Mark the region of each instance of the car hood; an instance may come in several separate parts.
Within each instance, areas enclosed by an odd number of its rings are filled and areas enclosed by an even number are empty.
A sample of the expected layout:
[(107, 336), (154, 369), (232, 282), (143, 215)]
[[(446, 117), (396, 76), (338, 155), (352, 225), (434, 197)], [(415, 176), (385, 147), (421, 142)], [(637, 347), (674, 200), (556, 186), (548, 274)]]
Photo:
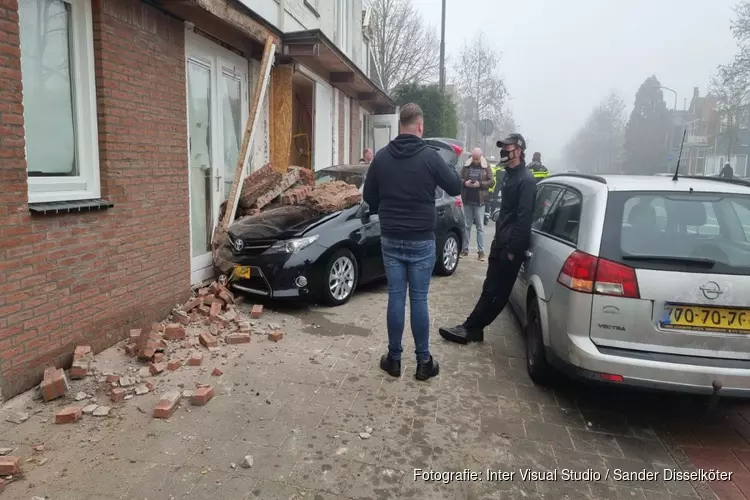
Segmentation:
[(266, 210), (257, 215), (245, 217), (233, 223), (229, 229), (229, 234), (232, 240), (239, 238), (246, 240), (273, 239), (287, 239), (300, 236), (310, 229), (328, 220), (338, 217), (342, 211), (331, 213), (321, 214), (307, 207), (299, 206), (282, 206)]

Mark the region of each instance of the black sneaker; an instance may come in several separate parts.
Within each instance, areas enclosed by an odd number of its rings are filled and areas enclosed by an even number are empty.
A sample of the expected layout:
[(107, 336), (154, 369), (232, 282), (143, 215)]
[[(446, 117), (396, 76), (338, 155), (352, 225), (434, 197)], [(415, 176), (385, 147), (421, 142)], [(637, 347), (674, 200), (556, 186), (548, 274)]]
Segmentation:
[(432, 377), (438, 376), (439, 372), (439, 366), (438, 362), (434, 360), (432, 356), (430, 356), (430, 360), (427, 362), (418, 362), (415, 374), (415, 378), (421, 381), (425, 381)]
[(439, 328), (439, 333), (444, 339), (461, 344), (466, 344), (470, 342), (483, 342), (484, 338), (484, 335), (482, 330), (477, 331), (469, 330), (462, 324), (449, 328), (443, 327)]
[(386, 372), (390, 375), (394, 377), (400, 377), (401, 373), (401, 361), (391, 359), (386, 353), (381, 357), (380, 364), (380, 368)]
[(460, 255), (462, 257), (468, 257), (469, 255), (469, 251), (467, 250), (463, 250)]

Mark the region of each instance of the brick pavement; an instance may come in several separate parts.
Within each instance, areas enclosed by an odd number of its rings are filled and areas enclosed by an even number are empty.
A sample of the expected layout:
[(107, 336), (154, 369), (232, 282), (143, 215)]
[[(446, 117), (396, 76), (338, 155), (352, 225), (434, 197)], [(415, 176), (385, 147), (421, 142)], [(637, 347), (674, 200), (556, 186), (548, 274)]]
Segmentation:
[[(2, 498), (48, 497), (52, 500), (169, 499), (471, 499), (632, 499), (685, 500), (699, 497), (690, 482), (616, 481), (606, 470), (638, 471), (690, 467), (679, 450), (685, 450), (701, 466), (700, 458), (714, 460), (694, 429), (701, 428), (700, 401), (687, 398), (595, 389), (562, 382), (553, 391), (532, 387), (525, 372), (522, 341), (513, 317), (506, 312), (493, 324), (483, 345), (455, 346), (433, 337), (433, 353), (441, 364), (441, 375), (425, 384), (414, 381), (413, 343), (406, 329), (404, 376), (393, 380), (378, 369), (377, 362), (385, 347), (385, 286), (375, 285), (360, 291), (349, 305), (331, 310), (269, 302), (263, 321), (283, 323), (286, 335), (278, 344), (255, 338), (228, 357), (222, 377), (210, 377), (209, 372), (180, 370), (160, 375), (163, 385), (211, 380), (217, 393), (205, 407), (181, 406), (169, 421), (155, 420), (137, 408), (153, 409), (157, 394), (114, 406), (110, 417), (98, 419), (88, 416), (76, 424), (53, 426), (54, 413), (71, 401), (43, 405), (22, 394), (2, 407), (0, 447), (14, 448), (22, 458), (23, 478), (8, 485)], [(484, 265), (471, 258), (463, 261), (456, 276), (434, 280), (430, 302), (433, 324), (456, 323), (472, 307), (484, 274)], [(513, 481), (439, 482), (414, 481), (414, 468), (439, 471), (490, 470), (517, 471)], [(523, 482), (518, 471), (527, 468), (538, 472), (568, 469), (602, 476), (596, 480)], [(725, 441), (727, 425), (715, 421), (713, 437), (724, 436), (717, 454), (734, 445), (737, 468), (747, 449), (747, 441)], [(18, 425), (4, 421), (7, 414), (27, 408), (32, 418)], [(238, 466), (248, 453), (255, 457), (252, 469)], [(747, 482), (724, 486), (742, 490)], [(97, 357), (97, 365), (106, 362), (106, 354)], [(706, 494), (705, 484), (694, 485)], [(359, 437), (368, 430), (369, 440)]]

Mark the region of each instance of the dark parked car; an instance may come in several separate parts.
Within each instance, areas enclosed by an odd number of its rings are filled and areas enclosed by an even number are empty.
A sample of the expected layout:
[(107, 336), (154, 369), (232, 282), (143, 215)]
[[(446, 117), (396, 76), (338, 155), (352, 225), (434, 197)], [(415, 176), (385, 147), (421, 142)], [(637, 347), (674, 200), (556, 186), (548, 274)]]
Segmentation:
[[(370, 216), (367, 204), (363, 203), (334, 213), (319, 215), (302, 206), (280, 206), (267, 209), (258, 217), (242, 219), (229, 226), (229, 241), (220, 248), (217, 258), (219, 271), (231, 270), (230, 286), (237, 291), (276, 298), (308, 297), (320, 300), (329, 305), (339, 305), (347, 302), (358, 285), (382, 278), (385, 274), (380, 245), (380, 224), (376, 215)], [(460, 197), (451, 197), (438, 188), (436, 194), (437, 221), (436, 240), (437, 256), (435, 272), (441, 275), (452, 275), (456, 270), (461, 249), (461, 237), (464, 219)], [(368, 165), (339, 165), (320, 170), (315, 173), (316, 184), (339, 180), (355, 185), (362, 190)], [(435, 148), (452, 166), (457, 160), (456, 150), (449, 145), (440, 141), (428, 140), (429, 146)]]

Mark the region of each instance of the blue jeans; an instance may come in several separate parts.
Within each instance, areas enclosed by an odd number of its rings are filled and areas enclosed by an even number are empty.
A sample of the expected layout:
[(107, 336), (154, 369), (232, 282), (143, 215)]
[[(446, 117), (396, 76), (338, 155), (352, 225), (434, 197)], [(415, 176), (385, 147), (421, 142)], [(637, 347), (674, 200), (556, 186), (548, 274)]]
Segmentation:
[(485, 209), (483, 205), (477, 206), (472, 206), (464, 205), (463, 207), (465, 218), (465, 223), (464, 242), (463, 249), (468, 252), (470, 248), (470, 238), (472, 225), (476, 225), (477, 241), (478, 253), (484, 253), (484, 217)]
[(423, 241), (397, 240), (382, 237), (381, 242), (382, 254), (387, 280), (388, 291), (387, 324), (389, 343), (388, 350), (390, 359), (401, 360), (402, 340), (405, 323), (405, 303), (408, 283), (410, 303), (410, 322), (415, 344), (417, 362), (425, 362), (430, 360), (429, 345), (429, 332), (430, 324), (427, 297), (436, 257), (436, 248), (434, 240)]

